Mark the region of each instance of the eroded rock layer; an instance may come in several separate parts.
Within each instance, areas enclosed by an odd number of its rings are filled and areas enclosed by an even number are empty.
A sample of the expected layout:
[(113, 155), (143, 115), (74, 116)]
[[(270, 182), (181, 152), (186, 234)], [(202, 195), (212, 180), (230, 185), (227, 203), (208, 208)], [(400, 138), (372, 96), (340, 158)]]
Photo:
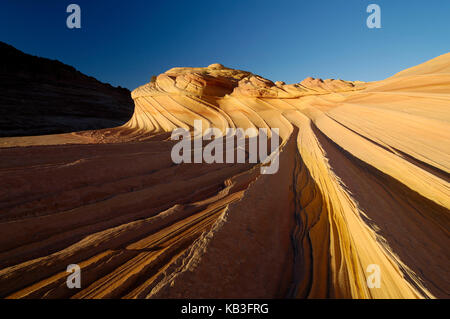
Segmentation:
[[(117, 128), (49, 136), (0, 139), (0, 173), (3, 186), (0, 193), (0, 296), (10, 298), (258, 298), (282, 297), (313, 298), (448, 298), (450, 293), (449, 270), (450, 147), (450, 53), (379, 82), (369, 83), (308, 78), (297, 84), (275, 83), (246, 71), (233, 70), (216, 63), (205, 68), (172, 68), (131, 93), (136, 105), (133, 117), (124, 125)], [(278, 128), (281, 141), (279, 149), (279, 171), (275, 174), (261, 174), (259, 163), (173, 163), (170, 154), (175, 141), (169, 139), (171, 131), (180, 127), (193, 131), (194, 120), (200, 120), (204, 129), (215, 127), (225, 133), (228, 128)], [(67, 289), (66, 266), (77, 263), (81, 268), (81, 289)], [(379, 288), (371, 286), (373, 269), (379, 269)]]

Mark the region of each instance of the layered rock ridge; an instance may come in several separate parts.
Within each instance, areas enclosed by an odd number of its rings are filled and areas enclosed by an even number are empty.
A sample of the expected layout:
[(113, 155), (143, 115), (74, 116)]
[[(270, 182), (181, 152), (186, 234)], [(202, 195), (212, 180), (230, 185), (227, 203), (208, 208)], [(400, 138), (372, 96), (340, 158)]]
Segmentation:
[[(136, 106), (132, 119), (117, 128), (56, 136), (45, 139), (0, 139), (1, 177), (7, 188), (0, 193), (0, 295), (9, 298), (281, 298), (448, 298), (450, 289), (447, 273), (449, 265), (450, 146), (450, 53), (382, 81), (370, 83), (308, 78), (297, 84), (276, 83), (249, 72), (231, 69), (217, 63), (203, 68), (173, 68), (131, 92)], [(171, 131), (181, 127), (193, 132), (195, 120), (200, 120), (204, 130), (213, 127), (224, 133), (230, 128), (279, 128), (279, 171), (271, 175), (261, 174), (260, 163), (173, 163), (169, 155), (175, 142), (170, 140)], [(82, 270), (82, 289), (72, 290), (66, 288), (66, 266), (78, 263)]]

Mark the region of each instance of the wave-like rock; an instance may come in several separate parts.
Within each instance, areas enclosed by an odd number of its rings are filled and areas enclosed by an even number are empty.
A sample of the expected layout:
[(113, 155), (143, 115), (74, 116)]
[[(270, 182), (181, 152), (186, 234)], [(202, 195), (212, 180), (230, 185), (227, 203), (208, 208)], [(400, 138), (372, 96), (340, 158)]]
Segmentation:
[[(212, 298), (259, 298), (282, 297), (317, 298), (448, 298), (450, 291), (448, 272), (450, 213), (450, 129), (450, 53), (382, 81), (370, 83), (308, 78), (297, 84), (274, 83), (257, 75), (216, 64), (203, 68), (173, 68), (133, 91), (136, 111), (127, 123), (117, 128), (41, 137), (0, 138), (0, 174), (4, 186), (0, 191), (0, 296), (11, 298)], [(272, 175), (261, 174), (259, 163), (174, 164), (169, 155), (175, 142), (169, 139), (171, 131), (180, 127), (193, 131), (195, 120), (200, 120), (204, 129), (215, 127), (225, 133), (228, 128), (278, 128), (281, 141), (279, 148), (279, 171)], [(81, 268), (82, 289), (67, 289), (66, 266), (77, 263)], [(380, 288), (369, 288), (371, 264), (380, 268)]]

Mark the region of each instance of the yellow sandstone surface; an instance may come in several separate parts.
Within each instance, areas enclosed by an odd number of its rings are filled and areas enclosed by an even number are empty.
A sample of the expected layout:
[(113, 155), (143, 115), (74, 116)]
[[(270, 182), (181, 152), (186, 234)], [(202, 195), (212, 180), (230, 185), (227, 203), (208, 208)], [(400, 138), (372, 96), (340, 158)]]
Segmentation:
[[(269, 298), (274, 297), (319, 298), (448, 298), (450, 291), (449, 263), (450, 249), (450, 52), (382, 81), (369, 83), (308, 78), (297, 84), (274, 83), (257, 75), (215, 64), (202, 68), (173, 68), (133, 91), (136, 111), (126, 124), (115, 128), (67, 134), (0, 139), (0, 296), (10, 298)], [(275, 175), (261, 175), (259, 165), (250, 163), (174, 164), (169, 154), (175, 142), (170, 140), (170, 132), (179, 126), (192, 131), (194, 120), (202, 120), (203, 130), (213, 126), (225, 133), (227, 128), (280, 128), (280, 169)], [(77, 263), (82, 269), (82, 289), (67, 289), (66, 266)], [(378, 265), (380, 272), (380, 288), (368, 288), (369, 265)]]

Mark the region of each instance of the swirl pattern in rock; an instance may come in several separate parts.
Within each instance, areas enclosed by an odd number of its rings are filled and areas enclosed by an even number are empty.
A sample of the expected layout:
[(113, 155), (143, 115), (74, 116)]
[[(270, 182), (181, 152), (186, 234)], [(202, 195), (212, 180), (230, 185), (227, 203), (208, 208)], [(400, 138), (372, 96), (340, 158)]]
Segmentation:
[[(257, 75), (215, 64), (205, 68), (173, 68), (133, 91), (135, 111), (129, 122), (118, 128), (42, 137), (0, 138), (0, 174), (4, 186), (0, 192), (0, 295), (9, 298), (243, 298), (297, 297), (303, 298), (448, 298), (450, 290), (449, 276), (450, 138), (450, 53), (382, 81), (370, 83), (308, 78), (297, 84), (274, 83)], [(169, 139), (171, 130), (181, 127), (192, 130), (195, 120), (201, 120), (204, 129), (214, 126), (224, 132), (229, 128), (279, 128), (281, 141), (279, 149), (280, 170), (274, 175), (261, 175), (258, 163), (173, 164), (169, 154), (175, 142)], [(76, 290), (66, 288), (66, 266), (77, 263), (82, 269), (82, 287)], [(371, 264), (380, 268), (380, 288), (370, 288)]]

